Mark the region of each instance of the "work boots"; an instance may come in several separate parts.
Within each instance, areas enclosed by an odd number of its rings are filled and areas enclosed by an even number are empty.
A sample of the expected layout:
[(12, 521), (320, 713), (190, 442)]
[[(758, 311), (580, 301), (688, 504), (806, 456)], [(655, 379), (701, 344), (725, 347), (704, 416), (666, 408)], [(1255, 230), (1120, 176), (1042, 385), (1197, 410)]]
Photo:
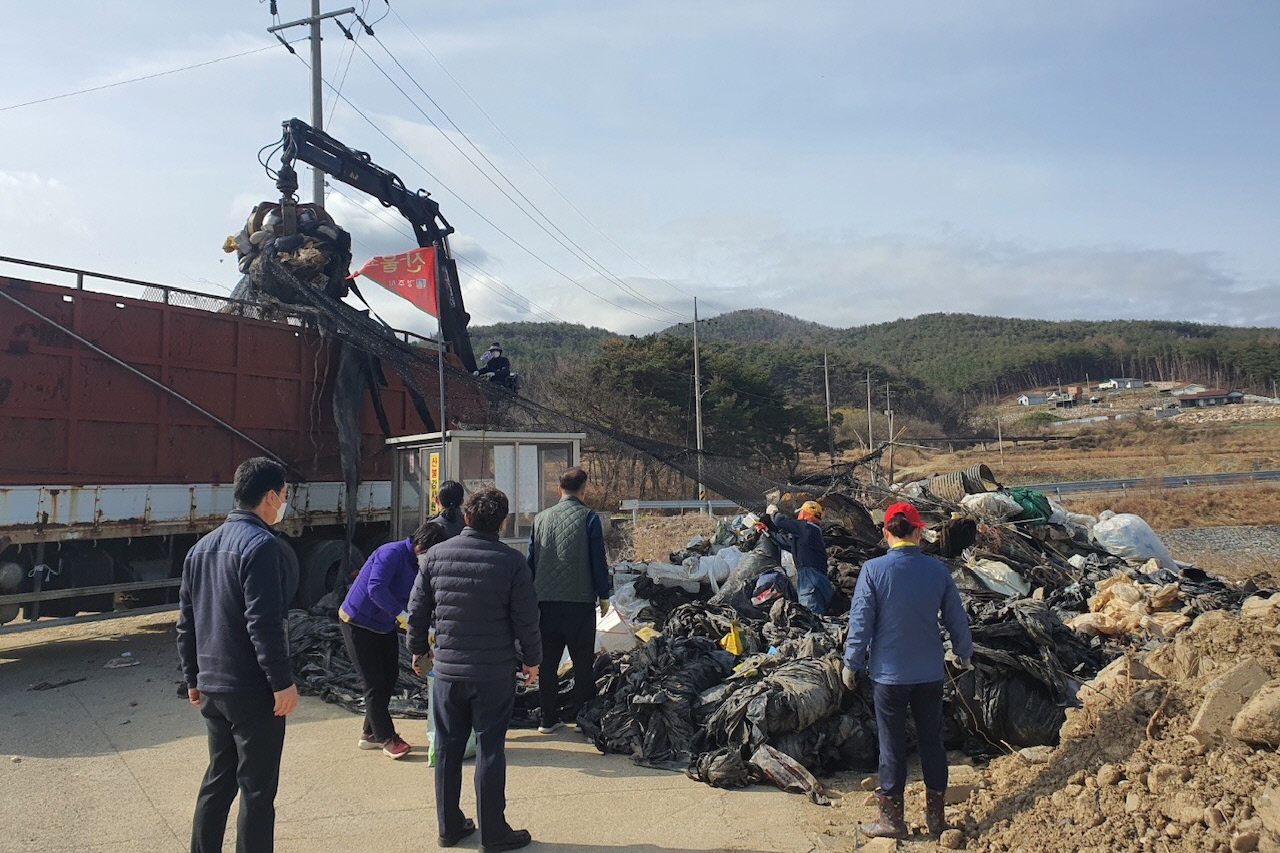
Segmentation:
[(945, 813), (944, 809), (945, 803), (945, 791), (937, 791), (926, 789), (925, 814), (925, 820), (928, 835), (937, 838), (946, 830)]
[(876, 790), (875, 795), (876, 801), (879, 808), (879, 817), (875, 822), (861, 825), (861, 830), (864, 835), (871, 838), (882, 837), (900, 839), (906, 838), (909, 834), (904, 818), (904, 799), (902, 793), (892, 796), (885, 795), (882, 791)]

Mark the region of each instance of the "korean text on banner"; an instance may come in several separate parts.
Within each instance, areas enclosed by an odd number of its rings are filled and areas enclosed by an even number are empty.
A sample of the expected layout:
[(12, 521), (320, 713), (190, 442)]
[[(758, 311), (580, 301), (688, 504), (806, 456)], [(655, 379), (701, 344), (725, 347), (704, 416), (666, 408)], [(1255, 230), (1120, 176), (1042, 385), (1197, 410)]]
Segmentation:
[(378, 283), (388, 290), (400, 296), (431, 316), (438, 317), (436, 266), (434, 247), (422, 247), (395, 256), (377, 256), (368, 261), (356, 274), (364, 276)]

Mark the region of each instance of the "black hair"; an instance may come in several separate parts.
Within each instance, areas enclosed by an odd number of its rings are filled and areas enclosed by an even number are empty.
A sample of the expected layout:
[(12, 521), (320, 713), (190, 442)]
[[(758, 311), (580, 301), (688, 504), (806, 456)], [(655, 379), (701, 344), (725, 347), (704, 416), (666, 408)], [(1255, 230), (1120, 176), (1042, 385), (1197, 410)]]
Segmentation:
[(887, 531), (896, 537), (902, 539), (908, 537), (913, 529), (918, 529), (907, 518), (905, 514), (901, 513), (897, 513), (891, 518), (885, 520), (884, 526)]
[(237, 469), (234, 476), (234, 490), (233, 495), (236, 506), (240, 509), (253, 510), (259, 506), (267, 493), (281, 491), (286, 486), (286, 470), (283, 465), (267, 457), (256, 457), (244, 461)]
[(467, 525), (480, 532), (489, 533), (497, 533), (505, 522), (509, 512), (509, 504), (507, 496), (500, 490), (490, 487), (471, 493), (464, 502), (463, 509)]
[(436, 522), (426, 522), (416, 529), (410, 538), (412, 546), (420, 553), (425, 553), (434, 545), (449, 538), (448, 533), (444, 526)]
[(441, 508), (441, 516), (451, 523), (458, 523), (462, 521), (461, 507), (465, 493), (464, 487), (456, 481), (447, 480), (440, 484), (437, 494), (437, 500)]
[(588, 479), (587, 471), (580, 467), (574, 467), (568, 469), (561, 474), (559, 481), (559, 486), (561, 490), (575, 493), (581, 491)]

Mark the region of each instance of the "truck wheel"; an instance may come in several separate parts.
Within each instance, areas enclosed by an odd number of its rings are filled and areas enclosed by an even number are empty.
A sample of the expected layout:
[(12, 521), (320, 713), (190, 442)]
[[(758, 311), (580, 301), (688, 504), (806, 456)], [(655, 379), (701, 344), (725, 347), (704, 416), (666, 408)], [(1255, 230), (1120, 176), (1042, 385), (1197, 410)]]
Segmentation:
[(300, 576), (300, 567), (298, 555), (293, 546), (284, 536), (277, 534), (276, 538), (280, 545), (285, 558), (285, 601), (292, 606), (298, 591)]
[[(342, 560), (345, 544), (341, 539), (324, 539), (315, 541), (304, 547), (300, 556), (300, 575), (298, 589), (298, 604), (304, 608), (312, 606), (327, 594), (345, 584), (347, 579), (342, 573)], [(348, 551), (350, 572), (357, 572), (365, 560), (359, 549), (352, 545)]]

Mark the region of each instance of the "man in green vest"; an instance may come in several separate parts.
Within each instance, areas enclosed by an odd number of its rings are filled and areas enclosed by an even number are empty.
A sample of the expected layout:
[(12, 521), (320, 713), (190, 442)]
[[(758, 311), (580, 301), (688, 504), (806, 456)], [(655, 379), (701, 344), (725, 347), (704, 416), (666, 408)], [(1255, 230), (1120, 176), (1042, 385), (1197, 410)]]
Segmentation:
[(599, 516), (582, 502), (587, 490), (587, 472), (578, 466), (565, 471), (559, 479), (561, 501), (535, 516), (528, 553), (528, 564), (533, 573), (539, 604), (544, 667), (539, 683), (541, 710), (540, 733), (549, 734), (563, 728), (559, 698), (560, 684), (557, 669), (566, 647), (572, 661), (574, 676), (573, 702), (579, 708), (595, 695), (594, 662), (597, 605), (601, 618), (608, 612), (611, 583), (605, 551), (603, 529)]

